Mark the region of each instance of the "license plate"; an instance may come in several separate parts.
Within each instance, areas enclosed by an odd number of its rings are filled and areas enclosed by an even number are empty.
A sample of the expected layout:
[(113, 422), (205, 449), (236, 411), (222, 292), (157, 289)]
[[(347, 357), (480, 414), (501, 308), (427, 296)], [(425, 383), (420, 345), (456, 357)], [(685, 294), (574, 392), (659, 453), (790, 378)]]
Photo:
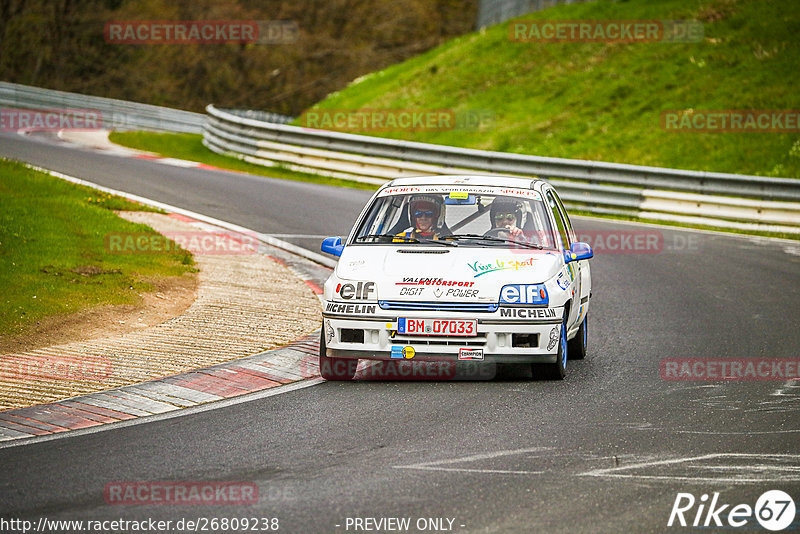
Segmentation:
[(452, 336), (472, 337), (477, 336), (477, 320), (435, 319), (398, 318), (398, 334), (415, 335)]

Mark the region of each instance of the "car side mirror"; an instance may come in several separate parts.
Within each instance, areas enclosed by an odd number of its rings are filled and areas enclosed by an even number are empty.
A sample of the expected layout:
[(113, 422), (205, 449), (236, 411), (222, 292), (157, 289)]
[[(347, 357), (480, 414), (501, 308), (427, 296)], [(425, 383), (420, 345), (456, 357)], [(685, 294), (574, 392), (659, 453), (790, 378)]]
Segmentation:
[(329, 237), (323, 240), (321, 247), (322, 251), (340, 258), (344, 248), (341, 237), (336, 236), (334, 237)]
[(588, 243), (582, 242), (573, 242), (570, 249), (564, 252), (565, 263), (582, 260), (593, 258), (593, 252), (591, 247)]

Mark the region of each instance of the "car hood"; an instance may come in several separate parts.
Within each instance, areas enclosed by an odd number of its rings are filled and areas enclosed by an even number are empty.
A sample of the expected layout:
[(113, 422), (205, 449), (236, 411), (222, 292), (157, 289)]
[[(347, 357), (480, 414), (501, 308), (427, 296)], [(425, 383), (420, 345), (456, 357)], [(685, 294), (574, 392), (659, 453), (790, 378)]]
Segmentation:
[(372, 281), (376, 283), (377, 295), (380, 300), (457, 302), (462, 301), (477, 301), (497, 302), (500, 289), (506, 284), (528, 284), (543, 283), (557, 274), (563, 266), (563, 259), (556, 251), (543, 251), (532, 249), (505, 249), (501, 248), (392, 246), (373, 245), (351, 246), (345, 248), (336, 267), (336, 274), (340, 279)]

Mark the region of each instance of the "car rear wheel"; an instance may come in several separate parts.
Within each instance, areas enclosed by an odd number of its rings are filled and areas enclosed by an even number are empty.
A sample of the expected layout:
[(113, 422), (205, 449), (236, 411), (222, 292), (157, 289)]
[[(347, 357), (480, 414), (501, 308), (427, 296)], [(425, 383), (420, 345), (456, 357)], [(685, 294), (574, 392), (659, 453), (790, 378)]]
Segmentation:
[(587, 331), (588, 313), (584, 318), (578, 331), (574, 338), (568, 341), (568, 356), (570, 360), (581, 360), (585, 358), (587, 346)]
[(358, 359), (347, 359), (327, 357), (326, 352), (326, 345), (324, 331), (324, 326), (320, 335), (320, 345), (319, 362), (320, 374), (324, 379), (334, 381), (346, 381), (353, 380), (358, 366)]
[(568, 357), (568, 346), (566, 336), (566, 325), (567, 318), (566, 314), (562, 322), (558, 348), (557, 359), (556, 363), (546, 363), (532, 364), (532, 372), (534, 378), (542, 378), (548, 380), (564, 380), (566, 372), (566, 364)]

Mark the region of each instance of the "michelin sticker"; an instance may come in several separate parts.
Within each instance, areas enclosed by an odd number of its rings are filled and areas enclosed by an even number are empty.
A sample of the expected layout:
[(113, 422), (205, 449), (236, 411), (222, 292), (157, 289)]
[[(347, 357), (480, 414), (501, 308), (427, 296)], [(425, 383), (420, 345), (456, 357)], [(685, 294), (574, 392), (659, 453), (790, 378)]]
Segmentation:
[(548, 351), (552, 350), (555, 346), (558, 341), (559, 337), (558, 327), (555, 327), (551, 330), (550, 335), (550, 339), (547, 348)]
[(333, 328), (330, 323), (330, 321), (325, 321), (326, 325), (326, 331), (327, 343), (329, 344), (332, 340), (334, 337), (335, 333)]

